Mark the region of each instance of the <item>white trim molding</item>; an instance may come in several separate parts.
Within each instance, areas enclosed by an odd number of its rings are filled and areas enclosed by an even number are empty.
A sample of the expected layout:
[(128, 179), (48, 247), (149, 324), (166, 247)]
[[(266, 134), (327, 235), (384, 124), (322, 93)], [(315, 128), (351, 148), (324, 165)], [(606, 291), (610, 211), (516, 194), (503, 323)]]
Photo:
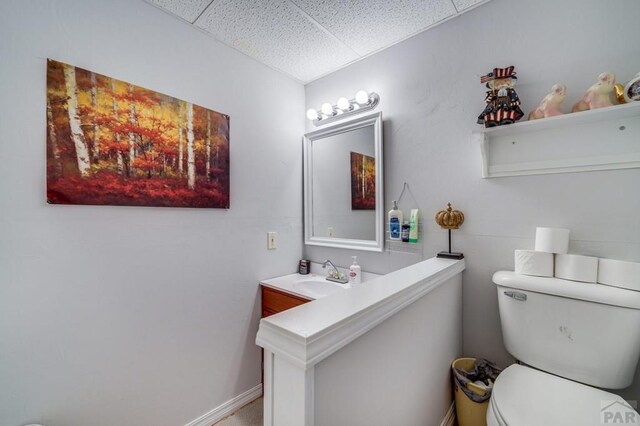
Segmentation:
[(231, 399), (187, 424), (184, 426), (210, 426), (220, 421), (254, 400), (262, 396), (262, 384), (260, 384)]
[(454, 426), (455, 424), (456, 416), (455, 405), (455, 401), (453, 401), (450, 406), (445, 416), (440, 425), (441, 426)]

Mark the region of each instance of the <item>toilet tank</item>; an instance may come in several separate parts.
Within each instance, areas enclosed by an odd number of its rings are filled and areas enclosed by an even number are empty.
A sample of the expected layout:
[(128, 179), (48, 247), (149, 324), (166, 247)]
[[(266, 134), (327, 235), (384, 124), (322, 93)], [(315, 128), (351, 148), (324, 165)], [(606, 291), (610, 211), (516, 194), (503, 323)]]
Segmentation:
[(554, 278), (544, 278), (516, 274), (510, 271), (498, 271), (492, 277), (497, 286), (499, 310), (504, 342), (507, 350), (517, 359), (531, 366), (550, 373), (590, 385), (610, 389), (623, 389), (632, 383), (640, 353), (640, 292), (600, 284), (576, 282)]

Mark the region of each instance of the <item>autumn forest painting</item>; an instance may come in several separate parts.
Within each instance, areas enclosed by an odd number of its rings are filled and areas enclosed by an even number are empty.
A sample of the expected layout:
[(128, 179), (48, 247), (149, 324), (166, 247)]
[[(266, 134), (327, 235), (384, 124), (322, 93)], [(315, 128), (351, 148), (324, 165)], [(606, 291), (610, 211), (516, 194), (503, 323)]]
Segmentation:
[(73, 204), (221, 208), (229, 208), (229, 116), (147, 89), (53, 60), (48, 60), (47, 73), (47, 201), (54, 204)]
[(351, 202), (353, 210), (374, 210), (376, 202), (375, 197), (375, 158), (361, 153), (350, 152), (351, 178)]

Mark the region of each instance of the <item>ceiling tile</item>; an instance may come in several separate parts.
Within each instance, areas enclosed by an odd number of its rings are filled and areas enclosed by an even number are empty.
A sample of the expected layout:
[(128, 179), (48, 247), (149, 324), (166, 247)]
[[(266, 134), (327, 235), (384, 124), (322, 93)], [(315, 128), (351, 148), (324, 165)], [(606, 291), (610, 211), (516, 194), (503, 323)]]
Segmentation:
[(206, 8), (213, 0), (145, 0), (171, 13), (180, 17), (188, 22), (193, 23), (196, 19)]
[(382, 0), (290, 0), (307, 13), (321, 25), (361, 55), (365, 55), (393, 44), (421, 31), (442, 20), (453, 15), (457, 12), (450, 0), (400, 0), (396, 1)]
[(357, 59), (357, 54), (318, 26), (304, 15), (299, 9), (286, 0), (216, 0), (194, 24), (210, 33), (216, 38), (271, 67), (281, 70), (303, 82), (307, 82)]
[(464, 10), (489, 0), (453, 0), (453, 2), (457, 10), (460, 12)]

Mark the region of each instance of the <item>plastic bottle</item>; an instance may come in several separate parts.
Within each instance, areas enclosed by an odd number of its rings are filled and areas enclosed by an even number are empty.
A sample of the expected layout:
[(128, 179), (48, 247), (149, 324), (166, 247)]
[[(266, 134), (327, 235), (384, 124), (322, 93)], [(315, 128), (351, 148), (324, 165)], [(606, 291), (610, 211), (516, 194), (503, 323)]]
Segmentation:
[(350, 267), (349, 278), (350, 284), (360, 284), (361, 282), (361, 267), (358, 265), (357, 260), (357, 256), (352, 256), (353, 262), (353, 263)]
[(398, 209), (397, 203), (394, 199), (393, 204), (393, 208), (389, 211), (388, 215), (389, 237), (390, 240), (401, 240), (401, 227), (403, 219), (403, 215), (402, 211)]
[(404, 221), (404, 222), (401, 229), (401, 238), (402, 242), (409, 242), (410, 225), (409, 224), (407, 221)]
[(418, 241), (418, 224), (419, 220), (418, 217), (418, 209), (412, 209), (410, 213), (410, 218), (409, 223), (410, 227), (409, 234), (409, 242), (412, 243), (417, 243)]

